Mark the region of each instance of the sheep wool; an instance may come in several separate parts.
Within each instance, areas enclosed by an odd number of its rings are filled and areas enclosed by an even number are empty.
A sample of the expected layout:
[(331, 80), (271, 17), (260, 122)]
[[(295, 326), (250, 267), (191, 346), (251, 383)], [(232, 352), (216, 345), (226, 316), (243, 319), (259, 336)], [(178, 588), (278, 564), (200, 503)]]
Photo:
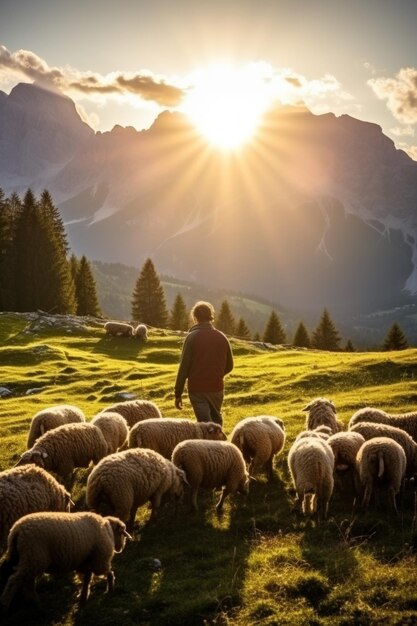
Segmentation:
[(26, 515), (15, 523), (10, 532), (8, 540), (8, 550), (5, 567), (8, 572), (12, 571), (0, 600), (3, 607), (7, 610), (16, 594), (22, 588), (34, 590), (36, 578), (44, 573), (54, 573), (76, 571), (84, 576), (80, 599), (80, 603), (86, 602), (89, 594), (89, 588), (92, 575), (107, 577), (108, 589), (113, 590), (114, 574), (111, 568), (114, 553), (123, 551), (128, 534), (124, 523), (115, 517), (102, 517), (91, 512), (69, 513), (44, 512)]
[(192, 491), (191, 495), (193, 508), (198, 510), (197, 498), (199, 487), (222, 489), (222, 494), (216, 506), (217, 513), (221, 513), (225, 499), (228, 494), (239, 493), (247, 495), (249, 490), (249, 476), (242, 453), (233, 443), (222, 441), (196, 440), (187, 440), (178, 444), (173, 451), (172, 460), (179, 468), (184, 470)]
[(219, 424), (212, 422), (196, 422), (189, 419), (169, 418), (160, 419), (156, 418), (139, 422), (133, 426), (129, 434), (129, 447), (149, 448), (158, 452), (167, 459), (171, 459), (172, 453), (176, 445), (182, 441), (190, 439), (224, 440), (228, 439), (226, 435)]
[(357, 465), (359, 477), (363, 490), (362, 506), (366, 509), (369, 505), (374, 488), (385, 482), (388, 489), (388, 495), (390, 503), (394, 511), (398, 514), (396, 503), (396, 496), (399, 492), (405, 475), (406, 463), (406, 456), (404, 450), (401, 445), (391, 438), (381, 436), (371, 439), (365, 442), (358, 451), (357, 458)]
[(351, 432), (361, 433), (365, 440), (370, 440), (377, 437), (387, 437), (394, 440), (401, 445), (404, 450), (406, 457), (406, 474), (407, 478), (410, 478), (417, 473), (417, 445), (409, 434), (403, 430), (392, 425), (369, 422), (359, 422), (351, 427)]
[(0, 472), (0, 556), (6, 547), (9, 530), (18, 519), (29, 513), (41, 511), (69, 511), (72, 502), (70, 495), (58, 481), (44, 469), (31, 464), (13, 468)]
[(105, 413), (101, 413), (94, 417), (90, 423), (99, 428), (103, 435), (108, 447), (107, 454), (111, 454), (117, 451), (123, 447), (127, 440), (129, 432), (126, 420), (120, 415), (114, 412), (107, 412)]
[(105, 323), (104, 328), (106, 336), (118, 336), (133, 337), (134, 333), (134, 329), (132, 325), (124, 322), (109, 321)]
[(171, 462), (153, 450), (147, 449), (132, 449), (110, 455), (99, 462), (88, 477), (86, 495), (87, 507), (101, 514), (113, 514), (126, 522), (129, 530), (133, 529), (137, 508), (150, 501), (152, 506), (151, 520), (155, 519), (163, 494), (182, 498), (185, 479), (185, 474)]
[(285, 430), (282, 420), (273, 416), (262, 415), (260, 416), (248, 417), (241, 420), (236, 424), (231, 434), (231, 442), (237, 446), (241, 451), (246, 462), (249, 466), (250, 473), (261, 468), (265, 468), (269, 477), (272, 478), (273, 474), (273, 466), (274, 456), (279, 454), (283, 450), (285, 442)]
[(31, 421), (27, 444), (27, 448), (31, 448), (34, 444), (36, 440), (46, 432), (64, 424), (78, 422), (85, 422), (85, 417), (83, 411), (77, 407), (72, 405), (63, 404), (45, 408), (34, 415)]
[(138, 339), (144, 341), (148, 340), (148, 330), (146, 325), (144, 324), (138, 324), (134, 330), (134, 336)]
[(294, 442), (289, 451), (288, 458), (288, 464), (294, 486), (303, 511), (306, 516), (316, 514), (318, 523), (327, 517), (328, 505), (333, 491), (334, 483), (333, 473), (334, 469), (334, 458), (332, 450), (326, 441), (319, 437), (305, 437)]
[(152, 418), (163, 418), (160, 410), (155, 403), (145, 400), (128, 400), (122, 402), (116, 403), (102, 410), (100, 413), (115, 412), (124, 417), (130, 429), (138, 422)]
[(355, 467), (357, 454), (365, 439), (359, 432), (347, 431), (332, 434), (327, 440), (328, 445), (330, 446), (333, 452), (335, 461), (335, 470), (343, 471)]
[(308, 412), (305, 428), (308, 430), (313, 430), (322, 425), (329, 426), (334, 434), (335, 433), (343, 429), (343, 425), (337, 418), (335, 406), (333, 402), (325, 398), (315, 398), (301, 410)]
[(417, 444), (417, 412), (411, 412), (400, 414), (390, 414), (380, 409), (369, 407), (365, 407), (354, 413), (349, 422), (349, 430), (354, 425), (360, 422), (374, 422), (387, 424), (401, 429), (408, 433)]
[(95, 464), (107, 454), (107, 443), (100, 429), (90, 423), (74, 423), (66, 424), (47, 432), (39, 438), (31, 449), (23, 453), (17, 465), (33, 463), (64, 478), (72, 473), (76, 467), (88, 467), (91, 461)]

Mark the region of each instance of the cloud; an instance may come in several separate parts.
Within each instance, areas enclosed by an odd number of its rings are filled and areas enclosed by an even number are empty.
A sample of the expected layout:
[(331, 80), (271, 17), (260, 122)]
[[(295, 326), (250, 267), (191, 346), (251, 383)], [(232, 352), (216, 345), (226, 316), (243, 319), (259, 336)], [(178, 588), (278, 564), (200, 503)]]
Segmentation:
[(411, 146), (405, 143), (400, 143), (399, 142), (398, 147), (408, 154), (413, 160), (417, 161), (417, 146)]
[(0, 46), (0, 79), (2, 74), (9, 80), (11, 71), (17, 78), (27, 77), (45, 86), (58, 88), (64, 92), (78, 92), (85, 95), (123, 95), (127, 93), (136, 95), (144, 100), (153, 101), (162, 106), (173, 107), (180, 103), (185, 94), (183, 89), (168, 82), (164, 78), (155, 76), (150, 72), (142, 72), (126, 74), (115, 72), (104, 76), (100, 74), (91, 72), (81, 72), (69, 67), (62, 68), (51, 67), (41, 58), (32, 52), (20, 49), (12, 54), (5, 46)]
[(371, 87), (378, 98), (387, 101), (387, 107), (391, 111), (395, 118), (402, 122), (409, 124), (417, 123), (417, 69), (412, 67), (401, 69), (394, 78), (386, 78), (370, 79), (367, 84)]
[(399, 127), (391, 128), (389, 131), (392, 135), (397, 136), (414, 136), (415, 134), (415, 129), (410, 126), (407, 126), (403, 127)]

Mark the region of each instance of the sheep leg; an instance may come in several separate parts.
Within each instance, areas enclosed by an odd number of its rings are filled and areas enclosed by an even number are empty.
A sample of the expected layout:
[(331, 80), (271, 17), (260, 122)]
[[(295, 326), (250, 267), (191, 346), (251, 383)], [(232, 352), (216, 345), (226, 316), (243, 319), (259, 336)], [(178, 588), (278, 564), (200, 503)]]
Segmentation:
[(85, 603), (89, 596), (91, 577), (92, 579), (92, 572), (93, 571), (89, 570), (85, 572), (83, 580), (83, 584), (79, 600), (79, 604), (82, 605)]
[(388, 491), (389, 495), (389, 499), (396, 515), (398, 516), (398, 511), (396, 503), (396, 493), (394, 488), (391, 484)]
[(6, 613), (9, 610), (14, 597), (21, 586), (29, 586), (29, 580), (28, 575), (22, 574), (18, 571), (17, 571), (10, 576), (3, 592), (0, 598), (0, 603)]
[[(127, 529), (129, 533), (133, 532), (134, 524), (136, 516), (137, 508), (134, 504), (130, 511), (129, 518), (127, 524)], [(124, 518), (119, 518), (122, 519)]]
[(115, 577), (113, 569), (112, 571), (111, 569), (107, 575), (107, 584), (106, 593), (113, 592), (114, 590)]
[(196, 511), (198, 511), (197, 497), (198, 493), (198, 486), (194, 486), (193, 488), (192, 486), (191, 500), (193, 509)]
[(368, 480), (365, 485), (364, 492), (362, 500), (362, 507), (367, 509), (369, 505), (372, 492), (372, 486), (371, 484)]
[(272, 454), (267, 461), (266, 464), (266, 468), (268, 479), (271, 480), (274, 478), (273, 463), (274, 456)]
[(157, 493), (152, 496), (151, 501), (151, 505), (152, 509), (151, 514), (150, 521), (154, 521), (156, 518), (158, 509), (161, 503), (162, 495), (161, 493)]
[(227, 488), (228, 487), (224, 487), (221, 494), (220, 498), (216, 506), (216, 510), (217, 514), (221, 514), (223, 511), (223, 506), (225, 499), (230, 492)]

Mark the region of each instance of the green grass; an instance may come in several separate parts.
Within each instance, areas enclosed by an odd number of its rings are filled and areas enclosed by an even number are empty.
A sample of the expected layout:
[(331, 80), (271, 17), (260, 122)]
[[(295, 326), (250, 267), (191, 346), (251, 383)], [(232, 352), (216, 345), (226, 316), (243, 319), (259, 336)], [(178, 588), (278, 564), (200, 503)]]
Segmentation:
[[(184, 505), (175, 518), (169, 509), (163, 509), (155, 525), (146, 525), (150, 511), (144, 506), (137, 515), (141, 528), (122, 554), (115, 557), (116, 589), (113, 595), (105, 596), (103, 580), (94, 583), (89, 603), (81, 610), (75, 601), (79, 587), (72, 575), (61, 577), (44, 576), (38, 584), (43, 611), (22, 607), (2, 622), (6, 624), (72, 625), (107, 624), (188, 625), (208, 624), (246, 626), (257, 624), (326, 624), (417, 624), (416, 557), (411, 550), (414, 493), (408, 487), (397, 519), (382, 505), (365, 513), (353, 513), (348, 491), (335, 492), (328, 521), (316, 528), (296, 513), (285, 456), (297, 432), (305, 425), (304, 405), (317, 395), (332, 398), (345, 424), (356, 409), (372, 404), (394, 412), (414, 410), (417, 398), (417, 350), (389, 353), (330, 353), (301, 350), (268, 351), (244, 342), (234, 341), (235, 369), (227, 379), (224, 415), (227, 434), (238, 420), (249, 415), (272, 414), (284, 418), (288, 437), (284, 454), (276, 460), (276, 479), (269, 485), (261, 474), (246, 501), (238, 495), (226, 503), (224, 516), (219, 520), (214, 513), (215, 493), (202, 493), (200, 513), (194, 515)], [(151, 331), (149, 341), (143, 345), (125, 338), (105, 338), (102, 329), (94, 325), (69, 332), (67, 328), (52, 327), (38, 330), (22, 316), (2, 314), (0, 318), (0, 341), (1, 385), (11, 388), (16, 396), (0, 399), (0, 470), (10, 468), (24, 449), (29, 422), (33, 414), (44, 407), (65, 402), (75, 404), (84, 410), (88, 419), (116, 398), (118, 391), (129, 391), (156, 402), (165, 416), (180, 416), (173, 406), (173, 388), (182, 340), (181, 336), (167, 331)], [(85, 481), (89, 470), (79, 470), (73, 494), (78, 509), (84, 509)], [(187, 401), (181, 417), (194, 417)], [(163, 566), (158, 572), (152, 568), (153, 559), (159, 559)]]

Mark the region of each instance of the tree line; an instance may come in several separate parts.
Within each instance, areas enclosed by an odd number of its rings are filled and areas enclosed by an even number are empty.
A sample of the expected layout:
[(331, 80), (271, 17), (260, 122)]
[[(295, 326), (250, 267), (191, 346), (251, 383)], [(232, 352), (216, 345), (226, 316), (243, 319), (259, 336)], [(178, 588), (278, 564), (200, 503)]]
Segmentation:
[[(8, 198), (0, 187), (0, 310), (24, 312), (40, 309), (51, 313), (101, 316), (93, 270), (85, 255), (79, 259), (70, 252), (64, 224), (48, 190), (44, 190), (38, 199), (29, 188), (22, 200), (15, 192)], [(351, 351), (355, 348), (349, 339), (342, 349), (340, 335), (328, 311), (324, 310), (316, 329), (310, 335), (303, 321), (299, 323), (291, 342), (276, 311), (272, 310), (262, 334), (258, 332), (253, 334), (244, 318), (236, 319), (226, 298), (221, 305), (215, 321), (216, 327), (226, 334), (243, 339), (275, 344), (289, 344), (299, 347), (336, 351), (340, 350)], [(138, 276), (132, 296), (132, 319), (152, 326), (186, 331), (190, 323), (185, 302), (181, 294), (177, 294), (171, 311), (168, 311), (163, 287), (151, 259), (147, 259)], [(407, 339), (398, 324), (394, 322), (384, 341), (383, 348), (387, 350), (403, 349), (408, 347)]]

